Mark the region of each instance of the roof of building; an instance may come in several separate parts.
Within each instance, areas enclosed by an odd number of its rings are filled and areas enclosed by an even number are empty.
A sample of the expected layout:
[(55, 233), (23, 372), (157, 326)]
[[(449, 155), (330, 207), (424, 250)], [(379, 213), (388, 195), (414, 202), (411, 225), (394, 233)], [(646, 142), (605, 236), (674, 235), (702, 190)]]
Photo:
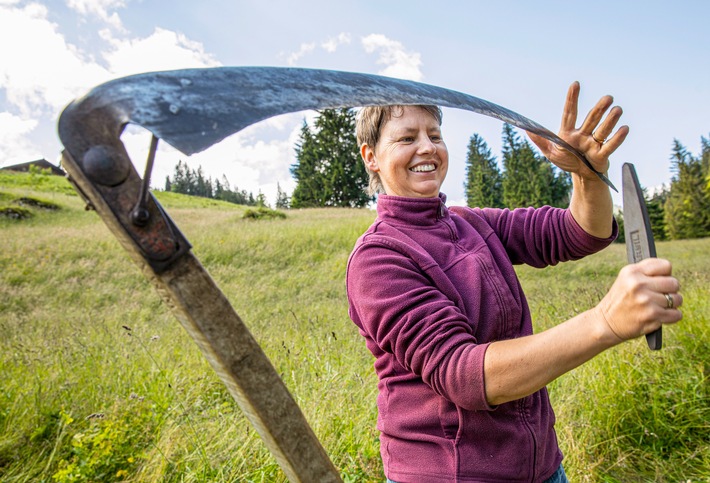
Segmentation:
[(66, 174), (64, 170), (57, 166), (51, 163), (45, 159), (41, 159), (33, 161), (8, 166), (0, 167), (0, 169), (5, 170), (23, 172), (29, 171), (31, 166), (35, 166), (41, 169), (50, 169), (52, 174), (62, 176)]

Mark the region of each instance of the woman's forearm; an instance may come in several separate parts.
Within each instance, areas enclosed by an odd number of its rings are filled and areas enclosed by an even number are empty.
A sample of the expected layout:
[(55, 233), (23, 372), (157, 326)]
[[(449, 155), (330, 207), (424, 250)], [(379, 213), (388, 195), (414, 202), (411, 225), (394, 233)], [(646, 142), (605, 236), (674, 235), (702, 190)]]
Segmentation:
[(602, 313), (596, 308), (585, 312), (559, 325), (540, 333), (531, 336), (494, 342), (489, 347), (484, 358), (484, 374), (486, 397), (491, 406), (522, 398), (539, 390), (561, 375), (579, 366), (604, 350), (621, 342), (604, 321)]

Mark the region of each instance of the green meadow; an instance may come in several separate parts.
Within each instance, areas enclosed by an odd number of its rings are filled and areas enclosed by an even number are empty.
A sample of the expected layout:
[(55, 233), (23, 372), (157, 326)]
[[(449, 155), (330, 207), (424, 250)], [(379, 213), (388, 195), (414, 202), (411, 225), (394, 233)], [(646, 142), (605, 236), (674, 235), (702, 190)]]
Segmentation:
[[(64, 179), (40, 174), (0, 174), (0, 482), (285, 482), (284, 475), (202, 355), (152, 287), (94, 212), (87, 210)], [(245, 218), (246, 207), (158, 191), (157, 197), (191, 243), (195, 253), (235, 307), (277, 369), (346, 482), (384, 482), (376, 429), (376, 381), (370, 355), (348, 315), (344, 287), (345, 264), (354, 242), (375, 217), (373, 211), (344, 209), (289, 210), (284, 219)], [(710, 290), (710, 239), (658, 243), (658, 255), (672, 260), (685, 297), (683, 322), (665, 329), (663, 350), (651, 353), (641, 339), (615, 348), (555, 381), (550, 387), (567, 474), (574, 482), (710, 482)], [(518, 268), (538, 330), (552, 326), (598, 303), (625, 262), (625, 246), (618, 244), (584, 260), (542, 270)]]

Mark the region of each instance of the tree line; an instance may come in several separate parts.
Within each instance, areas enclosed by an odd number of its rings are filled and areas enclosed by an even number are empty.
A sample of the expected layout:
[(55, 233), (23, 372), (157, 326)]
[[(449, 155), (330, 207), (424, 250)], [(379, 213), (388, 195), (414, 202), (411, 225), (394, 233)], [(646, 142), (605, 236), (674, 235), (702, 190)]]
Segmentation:
[(266, 199), (263, 193), (259, 192), (255, 198), (253, 193), (235, 187), (232, 189), (228, 180), (224, 174), (221, 179), (214, 180), (210, 177), (205, 176), (201, 166), (196, 170), (192, 169), (180, 159), (174, 169), (173, 176), (166, 176), (165, 185), (164, 190), (188, 195), (220, 200), (241, 205), (254, 206), (267, 206)]
[[(367, 194), (368, 177), (360, 157), (355, 132), (355, 111), (349, 108), (319, 110), (312, 127), (304, 120), (295, 149), (296, 161), (289, 169), (297, 184), (290, 197), (277, 186), (276, 208), (344, 207), (365, 207), (375, 199)], [(502, 151), (500, 164), (481, 135), (474, 133), (469, 140), (466, 157), (465, 198), (468, 206), (508, 208), (549, 205), (559, 207), (568, 207), (572, 186), (570, 175), (555, 167), (509, 124), (504, 124), (502, 130)], [(710, 140), (702, 136), (700, 156), (693, 155), (678, 140), (674, 140), (670, 159), (673, 176), (669, 185), (645, 195), (655, 240), (694, 238), (710, 236)], [(166, 190), (241, 204), (267, 206), (264, 195), (231, 188), (225, 176), (215, 182), (205, 177), (201, 167), (192, 171), (185, 163), (179, 162), (172, 177), (166, 179)], [(615, 213), (619, 226), (623, 228), (623, 214)], [(623, 229), (617, 241), (624, 242)]]
[[(549, 205), (559, 207), (568, 207), (572, 188), (571, 175), (558, 169), (536, 150), (527, 139), (522, 138), (512, 126), (506, 123), (502, 129), (502, 152), (500, 165), (483, 138), (474, 132), (468, 143), (466, 161), (465, 195), (467, 206), (509, 208)], [(327, 109), (319, 112), (312, 129), (304, 122), (296, 149), (296, 162), (290, 170), (297, 183), (291, 199), (291, 207), (337, 206), (362, 207), (374, 200), (364, 193), (368, 184), (368, 176), (361, 161), (355, 135), (355, 114), (353, 109)], [(645, 196), (656, 240), (691, 238), (710, 236), (710, 140), (701, 137), (701, 155), (695, 156), (675, 139), (670, 160), (673, 176), (669, 186)], [(623, 216), (620, 212), (615, 214), (621, 228), (618, 241), (623, 242)]]
[[(692, 155), (679, 140), (674, 139), (670, 159), (673, 176), (669, 185), (650, 193), (644, 190), (647, 208), (655, 240), (673, 240), (698, 238), (710, 236), (710, 138), (701, 137), (701, 152), (699, 156)], [(617, 212), (617, 220), (623, 228), (623, 215)], [(623, 231), (620, 231), (619, 241), (624, 241)]]

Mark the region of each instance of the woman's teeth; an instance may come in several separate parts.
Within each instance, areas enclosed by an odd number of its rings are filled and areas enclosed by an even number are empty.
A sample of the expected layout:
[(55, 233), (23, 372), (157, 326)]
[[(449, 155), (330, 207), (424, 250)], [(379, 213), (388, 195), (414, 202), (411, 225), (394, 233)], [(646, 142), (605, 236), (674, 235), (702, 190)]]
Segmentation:
[(410, 168), (411, 171), (416, 172), (430, 172), (435, 170), (435, 165), (433, 164), (427, 164), (425, 165), (421, 165)]

